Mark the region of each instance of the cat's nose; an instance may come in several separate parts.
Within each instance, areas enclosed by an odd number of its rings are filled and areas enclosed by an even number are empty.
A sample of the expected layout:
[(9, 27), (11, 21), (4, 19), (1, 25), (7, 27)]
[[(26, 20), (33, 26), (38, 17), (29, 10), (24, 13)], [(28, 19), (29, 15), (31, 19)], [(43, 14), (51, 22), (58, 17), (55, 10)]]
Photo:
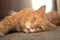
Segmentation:
[(30, 25), (30, 28), (33, 29), (34, 29), (34, 26)]

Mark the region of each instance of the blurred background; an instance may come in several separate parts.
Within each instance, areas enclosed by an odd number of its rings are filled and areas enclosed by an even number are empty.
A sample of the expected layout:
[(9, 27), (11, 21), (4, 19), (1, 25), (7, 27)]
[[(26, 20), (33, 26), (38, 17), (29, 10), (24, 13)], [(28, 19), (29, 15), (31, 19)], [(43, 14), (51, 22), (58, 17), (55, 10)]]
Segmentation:
[(60, 4), (59, 6), (60, 0), (0, 0), (0, 19), (2, 19), (8, 15), (9, 15), (9, 12), (12, 11), (18, 11), (22, 9), (29, 8), (34, 8), (32, 9), (36, 10), (40, 7), (44, 5), (46, 5), (46, 11), (44, 12), (49, 12), (53, 10), (57, 10), (60, 14)]

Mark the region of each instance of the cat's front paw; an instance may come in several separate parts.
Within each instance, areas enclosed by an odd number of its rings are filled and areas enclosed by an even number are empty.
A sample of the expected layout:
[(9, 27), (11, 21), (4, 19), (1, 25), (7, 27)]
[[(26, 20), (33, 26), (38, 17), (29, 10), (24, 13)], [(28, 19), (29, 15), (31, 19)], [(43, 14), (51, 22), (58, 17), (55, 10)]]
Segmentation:
[(49, 31), (54, 30), (58, 27), (54, 25), (53, 26), (49, 25), (50, 26), (41, 26), (42, 30), (45, 31)]

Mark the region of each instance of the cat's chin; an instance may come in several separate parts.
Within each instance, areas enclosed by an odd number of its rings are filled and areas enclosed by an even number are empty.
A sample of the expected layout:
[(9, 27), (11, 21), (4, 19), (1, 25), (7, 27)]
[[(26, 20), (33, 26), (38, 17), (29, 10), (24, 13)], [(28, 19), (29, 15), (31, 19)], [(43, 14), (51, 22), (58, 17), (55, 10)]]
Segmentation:
[(28, 29), (24, 29), (24, 33), (29, 33), (29, 30)]
[(24, 32), (27, 33), (32, 33), (36, 32), (36, 29), (24, 29)]
[(36, 29), (30, 29), (30, 31), (31, 33), (36, 32)]

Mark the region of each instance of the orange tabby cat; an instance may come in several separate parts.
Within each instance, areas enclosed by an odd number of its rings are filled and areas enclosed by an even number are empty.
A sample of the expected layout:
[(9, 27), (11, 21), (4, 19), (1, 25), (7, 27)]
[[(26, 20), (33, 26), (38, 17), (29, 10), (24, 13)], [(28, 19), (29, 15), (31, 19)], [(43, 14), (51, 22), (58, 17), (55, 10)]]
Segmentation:
[(43, 6), (37, 10), (34, 10), (30, 8), (25, 9), (18, 12), (12, 12), (12, 15), (5, 17), (0, 23), (0, 36), (3, 36), (9, 32), (14, 31), (15, 31), (22, 32), (20, 31), (28, 33), (31, 32), (40, 32), (38, 31), (42, 32), (41, 31), (51, 30), (55, 28), (56, 26), (57, 28), (57, 26), (49, 22), (45, 17), (45, 8), (47, 7)]

